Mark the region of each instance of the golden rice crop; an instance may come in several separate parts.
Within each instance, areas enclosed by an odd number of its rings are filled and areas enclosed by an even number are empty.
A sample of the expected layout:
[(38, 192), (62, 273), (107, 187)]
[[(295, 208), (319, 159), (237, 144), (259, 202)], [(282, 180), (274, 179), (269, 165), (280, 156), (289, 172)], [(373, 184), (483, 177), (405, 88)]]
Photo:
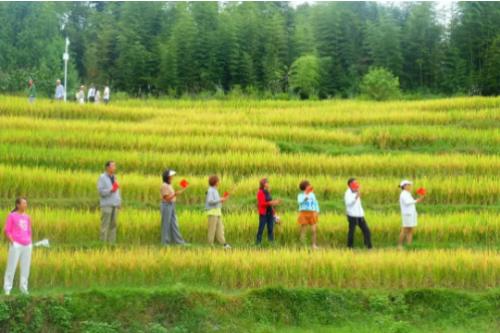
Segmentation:
[(160, 174), (167, 166), (190, 174), (207, 175), (214, 173), (242, 176), (253, 174), (285, 174), (367, 176), (419, 177), (431, 174), (454, 175), (497, 175), (500, 168), (500, 155), (443, 154), (439, 155), (414, 153), (346, 155), (331, 156), (319, 154), (295, 153), (286, 153), (280, 154), (265, 152), (248, 153), (243, 152), (207, 153), (191, 153), (183, 152), (161, 153), (146, 151), (97, 150), (58, 147), (57, 149), (17, 144), (0, 144), (0, 163), (16, 165), (37, 166), (44, 166), (61, 169), (98, 171), (102, 169), (103, 162), (111, 159), (117, 161), (122, 172), (131, 172), (147, 174)]
[[(440, 248), (450, 244), (455, 247), (482, 248), (500, 249), (500, 215), (494, 212), (470, 212), (435, 214), (420, 214), (415, 240), (419, 243)], [(33, 236), (36, 240), (48, 238), (55, 247), (97, 243), (100, 221), (99, 210), (84, 210), (39, 208), (35, 205), (29, 213), (33, 221)], [(126, 207), (119, 212), (118, 244), (155, 245), (159, 243), (160, 220), (159, 209), (151, 210), (139, 210)], [(235, 247), (253, 245), (258, 223), (257, 212), (233, 212), (224, 208), (224, 220), (226, 239)], [(376, 248), (395, 246), (400, 229), (401, 221), (400, 213), (394, 212), (380, 212), (368, 210), (366, 217), (372, 232), (372, 240)], [(343, 212), (328, 212), (320, 214), (318, 242), (323, 248), (336, 247), (344, 248), (346, 243), (347, 221)], [(207, 235), (207, 217), (204, 211), (190, 209), (178, 211), (180, 227), (185, 238), (190, 242), (198, 244), (205, 244)], [(286, 212), (280, 211), (282, 223), (277, 226), (277, 243), (291, 247), (310, 244), (301, 244), (298, 236), (297, 213), (292, 209)], [(0, 221), (5, 221), (8, 210), (0, 212)], [(362, 246), (362, 238), (360, 234), (357, 238), (358, 245)]]
[[(65, 172), (43, 168), (31, 168), (0, 165), (0, 195), (4, 198), (13, 198), (17, 195), (25, 195), (32, 199), (57, 203), (57, 201), (72, 200), (77, 204), (94, 206), (97, 202), (96, 184), (99, 173), (69, 171)], [(469, 204), (482, 205), (498, 205), (500, 201), (500, 188), (495, 176), (458, 176), (452, 177), (430, 176), (414, 178), (415, 185), (427, 188), (428, 194), (425, 204), (434, 205)], [(300, 180), (307, 178), (314, 184), (316, 194), (321, 203), (327, 201), (337, 202), (341, 207), (344, 192), (346, 188), (346, 178), (337, 176), (283, 175), (266, 174), (269, 178), (274, 196), (288, 200), (288, 207), (294, 207)], [(125, 205), (141, 203), (156, 204), (160, 201), (159, 190), (162, 181), (160, 172), (157, 176), (148, 176), (136, 174), (122, 174), (118, 174)], [(398, 205), (399, 191), (398, 186), (400, 177), (360, 177), (363, 188), (364, 205), (382, 204), (389, 207)], [(222, 177), (221, 192), (230, 191), (238, 204), (251, 209), (255, 208), (255, 196), (258, 189), (258, 181), (264, 175), (249, 175), (245, 178), (229, 176)], [(203, 205), (208, 184), (206, 176), (196, 176), (184, 175), (179, 168), (180, 177), (189, 179), (191, 187), (184, 193), (180, 203)]]
[[(66, 287), (70, 288), (125, 285), (130, 286), (163, 286), (178, 283), (210, 286), (224, 288), (249, 288), (269, 286), (300, 287), (369, 288), (456, 288), (478, 290), (497, 287), (500, 282), (500, 256), (494, 251), (446, 250), (407, 252), (389, 250), (376, 250), (368, 252), (355, 252), (344, 250), (311, 252), (302, 250), (285, 249), (267, 250), (238, 250), (226, 251), (217, 249), (137, 248), (117, 249), (58, 251), (38, 249), (34, 251), (30, 283), (32, 288)], [(6, 251), (0, 251), (0, 265), (5, 266)]]

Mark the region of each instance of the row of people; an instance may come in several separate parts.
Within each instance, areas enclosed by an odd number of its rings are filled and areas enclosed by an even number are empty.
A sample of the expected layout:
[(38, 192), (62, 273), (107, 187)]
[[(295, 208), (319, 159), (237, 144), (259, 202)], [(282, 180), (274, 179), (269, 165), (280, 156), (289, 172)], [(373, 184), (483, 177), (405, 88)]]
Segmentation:
[[(99, 177), (98, 188), (100, 196), (101, 216), (101, 240), (105, 242), (114, 243), (116, 239), (117, 216), (121, 205), (121, 198), (119, 186), (115, 176), (116, 168), (115, 162), (109, 160), (106, 164), (106, 171)], [(160, 188), (161, 200), (161, 243), (165, 245), (172, 244), (187, 244), (180, 231), (175, 206), (176, 200), (187, 188), (188, 184), (176, 191), (173, 186), (173, 179), (177, 173), (169, 168), (162, 175), (163, 182)], [(352, 249), (354, 242), (355, 227), (359, 227), (363, 233), (365, 245), (368, 249), (372, 248), (371, 233), (366, 221), (364, 211), (361, 202), (361, 186), (355, 178), (347, 180), (347, 187), (344, 197), (348, 226), (347, 246)], [(208, 189), (206, 194), (205, 207), (208, 219), (208, 243), (213, 244), (215, 240), (226, 248), (231, 248), (225, 239), (222, 215), (222, 206), (229, 198), (230, 194), (226, 192), (221, 196), (218, 191), (220, 180), (218, 176), (214, 175), (208, 178)], [(273, 199), (270, 188), (270, 184), (267, 178), (262, 178), (259, 183), (259, 189), (257, 193), (257, 204), (259, 219), (256, 241), (257, 246), (262, 243), (263, 234), (266, 229), (269, 242), (274, 242), (274, 226), (281, 221), (276, 213), (276, 207), (281, 204), (281, 199)], [(313, 187), (307, 179), (299, 183), (300, 192), (297, 198), (299, 215), (297, 222), (300, 226), (300, 239), (304, 240), (308, 227), (312, 230), (312, 247), (317, 249), (317, 226), (320, 210), (318, 201), (314, 193)], [(423, 200), (424, 194), (415, 200), (411, 193), (412, 182), (404, 179), (399, 185), (401, 189), (400, 202), (402, 217), (402, 226), (398, 246), (402, 247), (405, 240), (409, 245), (412, 241), (413, 229), (417, 224), (417, 217), (416, 204)]]
[[(4, 277), (4, 293), (10, 295), (16, 269), (20, 264), (20, 289), (22, 293), (28, 294), (28, 280), (31, 262), (32, 245), (32, 226), (31, 219), (27, 212), (28, 203), (26, 198), (20, 197), (15, 200), (15, 207), (8, 216), (4, 230), (9, 243), (9, 249), (6, 269)], [(120, 187), (116, 175), (116, 162), (108, 161), (105, 165), (106, 171), (100, 175), (97, 184), (100, 200), (101, 218), (100, 237), (103, 242), (115, 243), (118, 215), (121, 205)], [(187, 245), (180, 231), (175, 206), (177, 197), (186, 191), (189, 185), (184, 183), (180, 190), (174, 190), (173, 183), (176, 172), (170, 169), (164, 172), (162, 176), (163, 182), (160, 189), (161, 199), (161, 243), (165, 245), (174, 244)], [(217, 175), (209, 176), (205, 205), (208, 221), (207, 241), (212, 245), (216, 241), (229, 250), (230, 245), (226, 242), (222, 214), (222, 206), (230, 197), (230, 193), (219, 194), (218, 187), (221, 181)], [(347, 244), (348, 248), (353, 248), (355, 227), (359, 226), (363, 233), (365, 247), (372, 248), (371, 236), (361, 202), (361, 186), (356, 179), (352, 178), (347, 181), (347, 189), (344, 195), (347, 219), (349, 227)], [(300, 240), (304, 240), (307, 229), (311, 228), (313, 249), (317, 249), (317, 226), (320, 209), (313, 187), (309, 181), (305, 180), (299, 183), (300, 192), (297, 197), (299, 215), (297, 222), (300, 226)], [(281, 203), (281, 199), (273, 199), (268, 179), (264, 178), (260, 180), (257, 195), (259, 222), (256, 240), (257, 245), (261, 244), (264, 231), (267, 227), (267, 235), (270, 242), (274, 242), (274, 226), (280, 222), (275, 210)], [(402, 227), (398, 244), (401, 248), (405, 239), (409, 245), (412, 241), (413, 230), (417, 225), (417, 214), (415, 205), (423, 200), (424, 196), (414, 199), (411, 193), (412, 182), (405, 180), (400, 183), (401, 190), (400, 201), (402, 217)]]
[[(110, 100), (111, 91), (109, 86), (104, 86), (102, 97), (100, 91), (92, 83), (87, 92), (87, 96), (85, 93), (85, 86), (81, 85), (79, 89), (75, 95), (75, 100), (80, 104), (90, 103), (94, 103), (98, 104), (102, 100), (104, 104), (108, 104)], [(63, 101), (65, 93), (64, 85), (62, 84), (60, 79), (56, 79), (56, 86), (54, 96), (55, 101)], [(28, 99), (30, 103), (34, 102), (37, 96), (36, 87), (34, 80), (30, 79), (28, 83)]]

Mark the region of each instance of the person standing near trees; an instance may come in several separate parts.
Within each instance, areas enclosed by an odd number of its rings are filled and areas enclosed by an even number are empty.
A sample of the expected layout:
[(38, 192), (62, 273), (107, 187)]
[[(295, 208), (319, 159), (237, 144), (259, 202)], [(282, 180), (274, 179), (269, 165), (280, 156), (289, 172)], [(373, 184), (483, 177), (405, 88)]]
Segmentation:
[(274, 242), (274, 235), (275, 213), (274, 207), (279, 205), (282, 201), (278, 199), (273, 201), (270, 191), (270, 185), (267, 178), (262, 178), (259, 183), (259, 190), (257, 194), (257, 201), (259, 217), (259, 225), (257, 234), (256, 239), (256, 245), (260, 245), (262, 241), (263, 232), (265, 227), (267, 226), (268, 239), (270, 243)]
[(160, 189), (161, 196), (162, 200), (161, 205), (161, 243), (164, 245), (176, 244), (187, 245), (180, 232), (175, 208), (176, 198), (186, 190), (187, 186), (179, 190), (175, 191), (172, 185), (173, 178), (176, 174), (175, 170), (168, 169), (163, 172), (162, 178), (163, 182)]
[(15, 209), (8, 215), (5, 227), (5, 233), (10, 243), (6, 269), (4, 279), (4, 291), (6, 295), (10, 295), (18, 263), (20, 262), (20, 289), (22, 294), (28, 294), (28, 282), (30, 271), (32, 248), (32, 229), (30, 216), (25, 213), (28, 206), (26, 198), (18, 197), (15, 202)]
[(36, 87), (33, 79), (30, 79), (29, 82), (28, 93), (28, 97), (29, 103), (33, 103), (35, 101), (36, 97)]
[(414, 199), (411, 193), (412, 186), (412, 182), (407, 180), (403, 180), (400, 184), (401, 191), (400, 198), (400, 205), (402, 217), (402, 228), (400, 234), (398, 245), (398, 249), (403, 249), (403, 245), (405, 238), (408, 245), (412, 244), (413, 235), (414, 229), (417, 225), (417, 217), (416, 204), (422, 202), (425, 196), (423, 195), (416, 199)]
[(62, 85), (60, 79), (56, 80), (56, 86), (55, 93), (54, 97), (56, 101), (60, 101), (64, 100), (64, 86)]
[(106, 85), (103, 92), (103, 98), (104, 104), (108, 104), (110, 99), (110, 89), (108, 85)]
[(77, 102), (80, 104), (85, 104), (85, 91), (83, 90), (86, 88), (82, 85), (81, 85), (79, 90), (76, 95)]
[(348, 188), (345, 193), (344, 198), (346, 209), (347, 218), (349, 225), (347, 245), (349, 248), (353, 248), (354, 242), (354, 238), (355, 230), (356, 226), (359, 226), (363, 233), (365, 246), (369, 249), (373, 248), (372, 247), (371, 238), (371, 233), (364, 217), (364, 211), (361, 202), (361, 198), (360, 185), (355, 178), (350, 178), (347, 183)]
[(118, 182), (115, 175), (116, 169), (116, 165), (114, 161), (107, 161), (105, 165), (105, 172), (101, 174), (98, 180), (97, 187), (100, 197), (101, 221), (100, 238), (102, 242), (113, 244), (116, 242), (117, 221), (118, 212), (121, 206), (121, 196)]
[(89, 103), (94, 103), (95, 101), (95, 97), (96, 89), (94, 85), (92, 83), (88, 92), (87, 99)]

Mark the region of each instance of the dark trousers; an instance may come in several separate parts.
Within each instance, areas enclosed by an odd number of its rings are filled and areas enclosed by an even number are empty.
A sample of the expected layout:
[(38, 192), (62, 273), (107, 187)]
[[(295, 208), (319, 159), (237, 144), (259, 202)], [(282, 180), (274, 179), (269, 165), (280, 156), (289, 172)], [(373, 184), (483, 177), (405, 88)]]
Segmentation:
[(274, 216), (270, 215), (259, 215), (259, 226), (257, 236), (256, 243), (259, 244), (261, 243), (264, 230), (264, 229), (267, 225), (268, 240), (271, 242), (275, 241), (274, 240)]
[(364, 239), (364, 243), (367, 248), (372, 248), (371, 238), (371, 234), (364, 217), (355, 217), (347, 216), (349, 227), (347, 245), (349, 248), (353, 248), (355, 229), (357, 224), (359, 226), (363, 233)]

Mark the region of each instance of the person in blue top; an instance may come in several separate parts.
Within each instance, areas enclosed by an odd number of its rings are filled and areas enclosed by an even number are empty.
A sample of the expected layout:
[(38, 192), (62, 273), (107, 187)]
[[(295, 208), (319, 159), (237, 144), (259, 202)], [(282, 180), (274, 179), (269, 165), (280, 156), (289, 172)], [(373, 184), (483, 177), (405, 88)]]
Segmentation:
[(312, 227), (311, 228), (312, 234), (312, 248), (317, 250), (317, 228), (318, 216), (320, 211), (318, 202), (313, 191), (313, 187), (311, 185), (308, 180), (304, 180), (298, 185), (301, 191), (298, 195), (299, 214), (298, 219), (298, 223), (301, 227), (300, 232), (300, 238), (303, 243), (305, 239), (305, 234), (308, 226)]

